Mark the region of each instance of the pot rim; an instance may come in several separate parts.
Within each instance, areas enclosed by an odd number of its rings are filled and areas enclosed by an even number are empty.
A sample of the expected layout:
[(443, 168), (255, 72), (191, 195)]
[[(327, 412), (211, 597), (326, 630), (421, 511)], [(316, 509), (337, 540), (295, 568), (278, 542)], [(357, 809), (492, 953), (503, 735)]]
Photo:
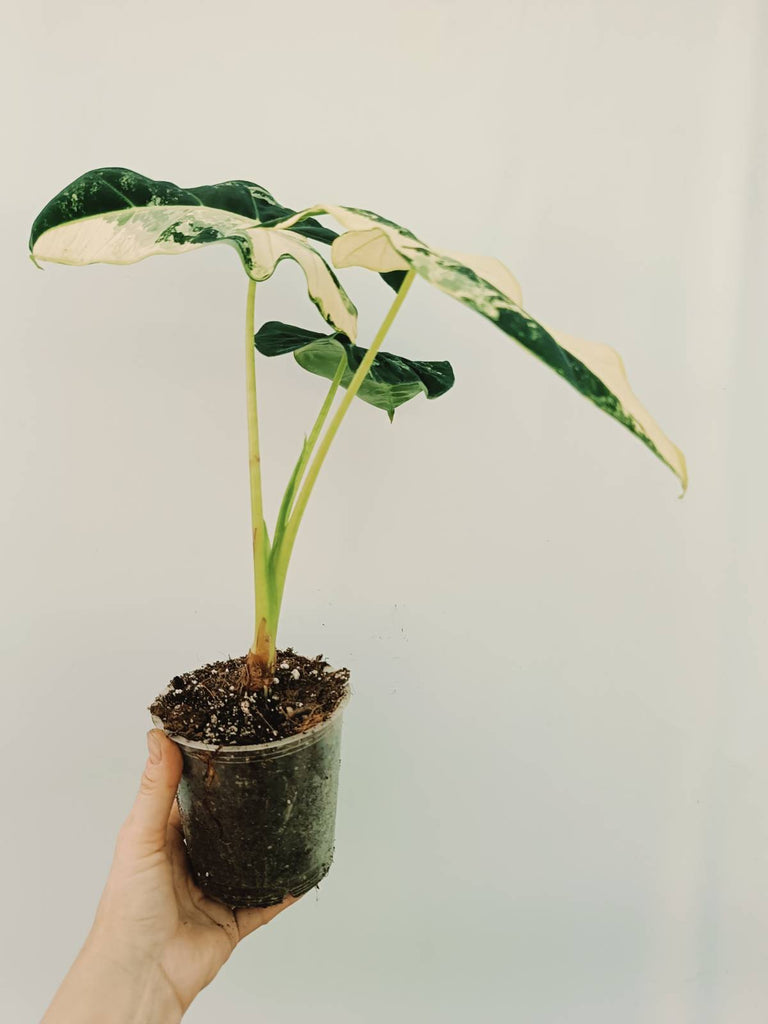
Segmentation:
[[(169, 739), (186, 749), (213, 755), (232, 755), (254, 753), (274, 754), (275, 757), (288, 752), (295, 746), (305, 746), (315, 741), (330, 727), (334, 724), (346, 707), (351, 696), (351, 689), (347, 683), (347, 689), (342, 699), (328, 718), (307, 730), (279, 739), (258, 744), (242, 745), (235, 744), (219, 745), (188, 739), (182, 735), (169, 732), (159, 716), (151, 714), (154, 726), (165, 732)], [(162, 693), (167, 693), (173, 688), (170, 682)]]

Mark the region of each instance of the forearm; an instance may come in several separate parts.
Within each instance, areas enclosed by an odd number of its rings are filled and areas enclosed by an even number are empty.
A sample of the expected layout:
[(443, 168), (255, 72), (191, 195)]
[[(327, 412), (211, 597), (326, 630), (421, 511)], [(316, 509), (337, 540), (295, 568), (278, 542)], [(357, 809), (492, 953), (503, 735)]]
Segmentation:
[(183, 1014), (180, 1003), (160, 965), (106, 953), (103, 942), (91, 934), (55, 996), (40, 1024), (178, 1024)]

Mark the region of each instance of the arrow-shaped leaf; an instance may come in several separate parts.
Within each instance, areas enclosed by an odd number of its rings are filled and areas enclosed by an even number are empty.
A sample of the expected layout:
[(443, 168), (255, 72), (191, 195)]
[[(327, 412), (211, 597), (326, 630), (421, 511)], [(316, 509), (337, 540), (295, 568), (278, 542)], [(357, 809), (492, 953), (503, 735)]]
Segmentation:
[[(448, 361), (415, 361), (379, 350), (357, 393), (358, 397), (370, 404), (387, 412), (391, 421), (396, 408), (421, 393), (431, 400), (444, 394), (454, 385), (454, 372)], [(340, 383), (346, 388), (368, 349), (354, 345), (341, 332), (327, 335), (274, 321), (264, 323), (255, 336), (255, 344), (258, 351), (267, 357), (292, 353), (300, 366), (312, 373), (333, 380), (341, 358), (346, 358), (347, 365)]]

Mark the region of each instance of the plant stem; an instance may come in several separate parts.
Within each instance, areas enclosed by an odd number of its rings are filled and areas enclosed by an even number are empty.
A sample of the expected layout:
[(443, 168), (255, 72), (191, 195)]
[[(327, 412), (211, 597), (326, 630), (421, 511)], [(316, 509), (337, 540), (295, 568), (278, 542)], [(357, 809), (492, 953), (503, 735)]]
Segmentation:
[(271, 620), (271, 590), (268, 567), (269, 557), (269, 542), (264, 521), (263, 510), (255, 365), (254, 326), (254, 310), (256, 283), (249, 279), (247, 298), (245, 335), (246, 347), (246, 385), (251, 509), (254, 577), (255, 621), (254, 640), (248, 658), (249, 676), (253, 684), (273, 668), (275, 657), (274, 631)]
[(276, 634), (280, 614), (282, 599), (282, 582), (278, 583), (278, 567), (291, 511), (308, 462), (311, 456), (318, 438), (332, 405), (347, 365), (346, 355), (342, 354), (328, 392), (308, 438), (305, 438), (300, 455), (285, 491), (281, 504), (276, 523), (269, 565), (272, 586), (274, 629)]
[(315, 445), (326, 420), (344, 373), (347, 363), (346, 354), (341, 355), (337, 369), (326, 397), (308, 439), (306, 449), (303, 454), (301, 467), (296, 482), (297, 490), (302, 479), (304, 470), (314, 449)]
[(319, 435), (326, 420), (344, 373), (347, 363), (346, 357), (343, 353), (327, 394), (308, 438), (305, 438), (300, 457), (284, 494), (276, 522), (273, 552), (273, 558), (275, 558), (281, 537), (293, 506), (295, 497), (302, 480), (306, 466), (313, 451)]
[(274, 592), (276, 609), (280, 607), (287, 570), (298, 529), (318, 475), (338, 430), (368, 371), (411, 286), (416, 272), (409, 270), (394, 300), (371, 345), (352, 378), (340, 403), (321, 441), (298, 496), (284, 533), (274, 568)]

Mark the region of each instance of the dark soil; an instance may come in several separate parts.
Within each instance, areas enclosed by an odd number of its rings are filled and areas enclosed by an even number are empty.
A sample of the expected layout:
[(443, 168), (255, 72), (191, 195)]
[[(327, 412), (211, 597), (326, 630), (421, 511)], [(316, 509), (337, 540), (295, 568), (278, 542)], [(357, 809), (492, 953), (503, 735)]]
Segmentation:
[(245, 657), (216, 662), (173, 678), (167, 691), (157, 697), (150, 707), (151, 713), (159, 717), (170, 734), (217, 745), (245, 745), (276, 741), (304, 731), (326, 720), (336, 709), (348, 691), (349, 670), (332, 669), (321, 655), (311, 660), (288, 648), (278, 652), (275, 675), (268, 688), (250, 689), (246, 686)]

